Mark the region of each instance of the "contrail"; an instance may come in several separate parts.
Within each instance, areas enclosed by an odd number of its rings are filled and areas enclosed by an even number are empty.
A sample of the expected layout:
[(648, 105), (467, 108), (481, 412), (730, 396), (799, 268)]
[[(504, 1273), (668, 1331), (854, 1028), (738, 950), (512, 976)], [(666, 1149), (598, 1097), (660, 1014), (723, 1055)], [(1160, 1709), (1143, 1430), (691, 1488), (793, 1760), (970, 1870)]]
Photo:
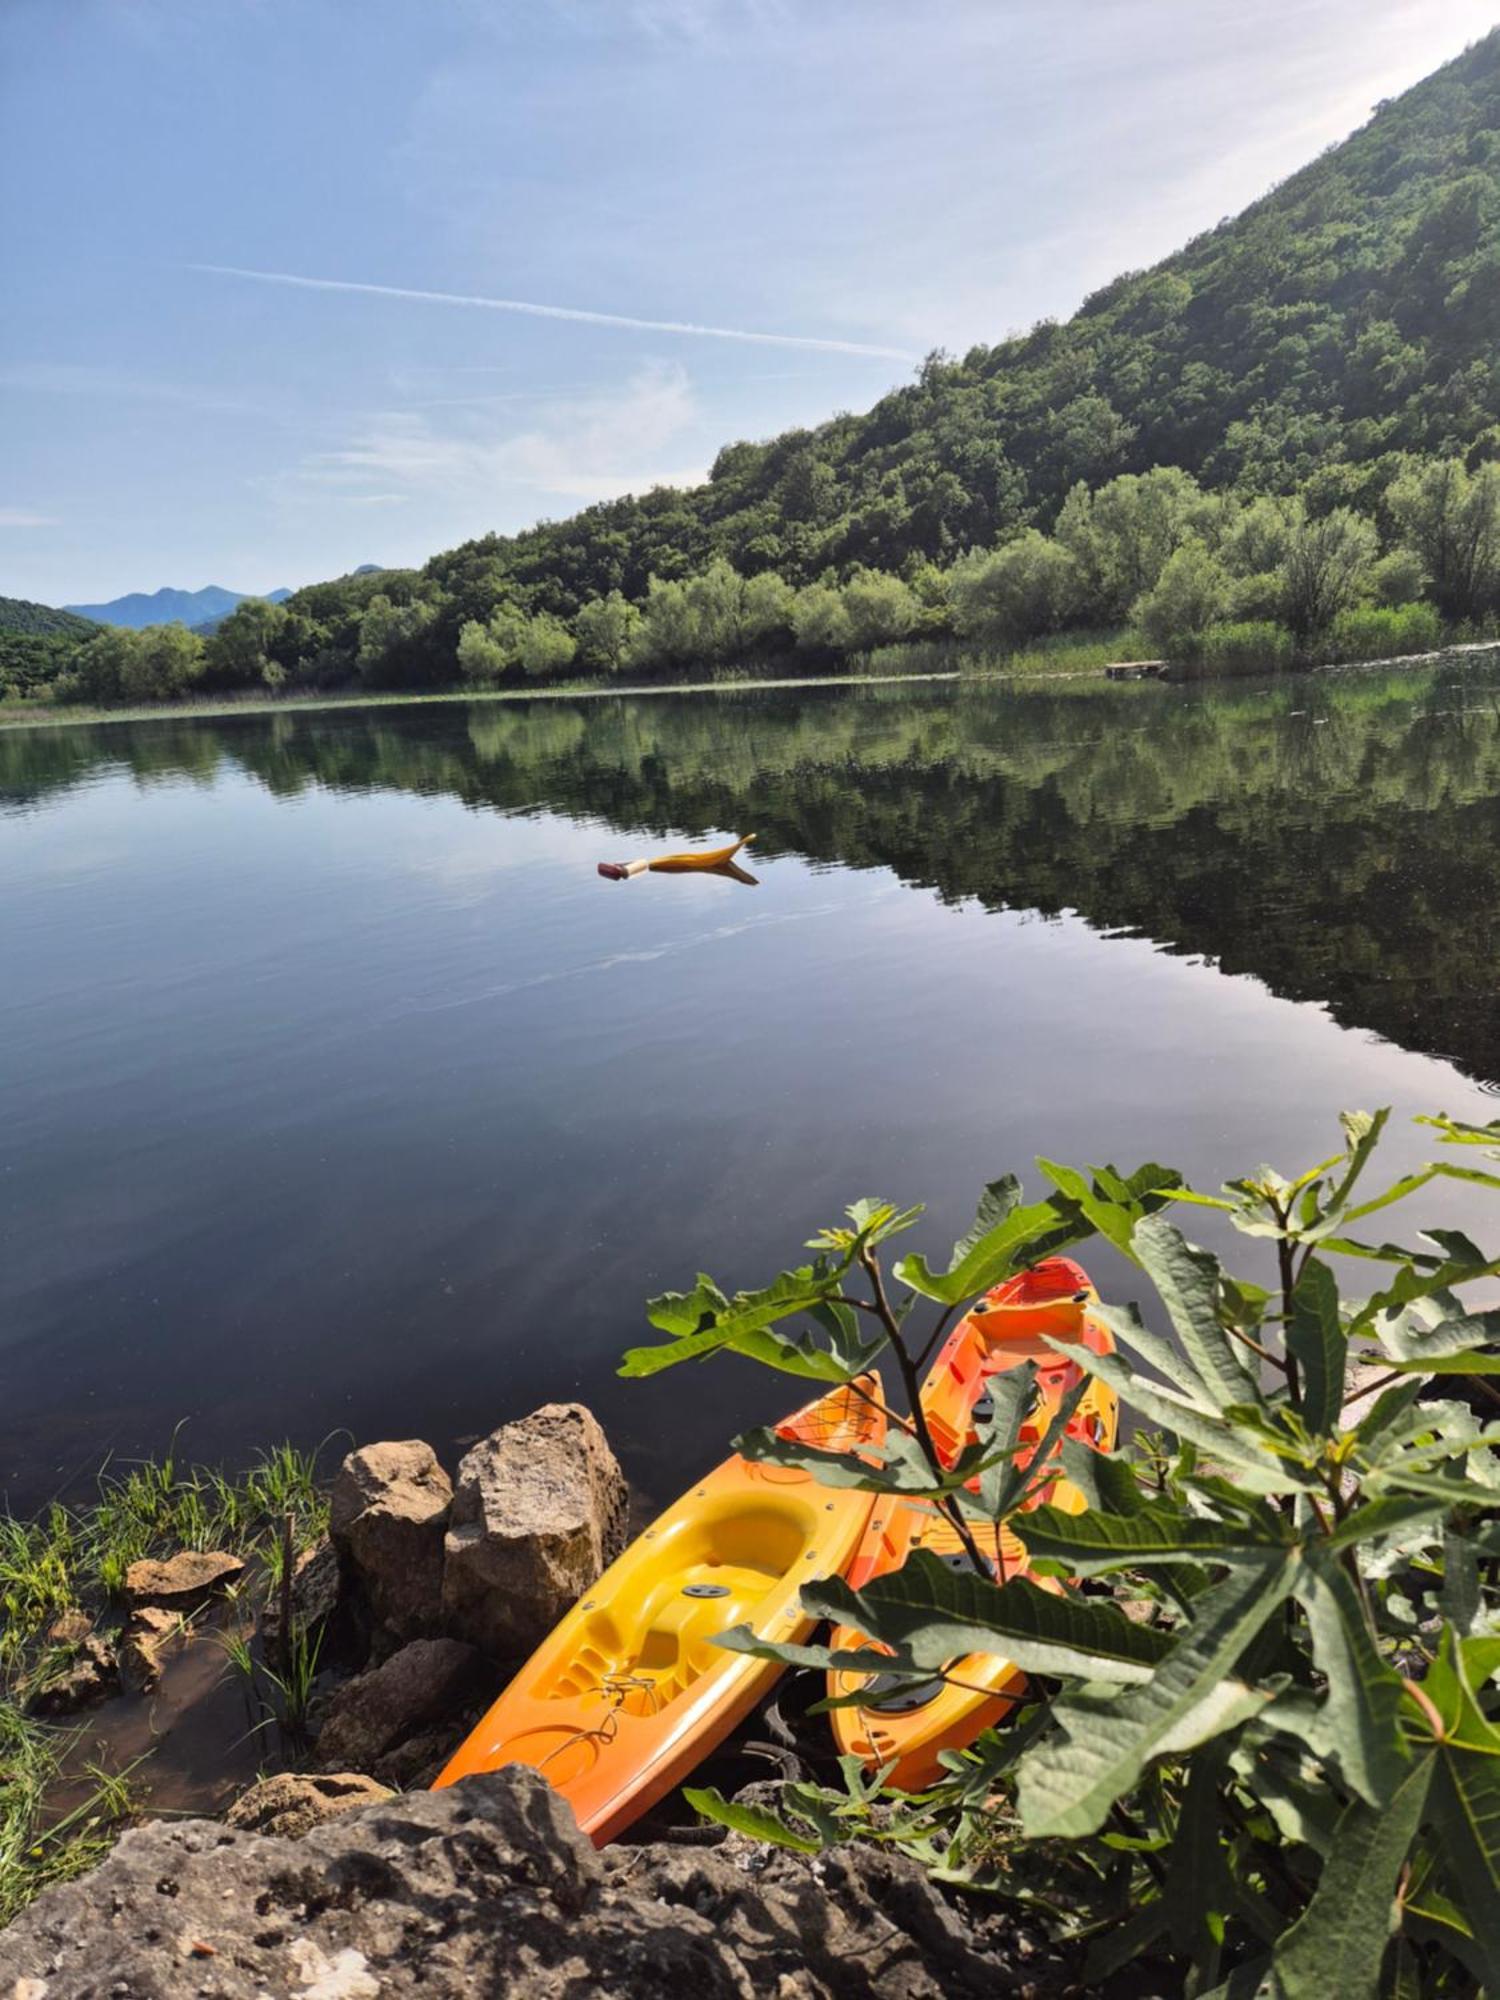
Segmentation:
[(189, 270), (305, 289), (357, 294), (480, 309), (628, 329), (905, 361), (919, 358), (908, 351), (887, 346), (793, 334), (727, 328), (694, 323), (651, 319), (549, 304), (297, 275), (209, 264), (189, 264)]

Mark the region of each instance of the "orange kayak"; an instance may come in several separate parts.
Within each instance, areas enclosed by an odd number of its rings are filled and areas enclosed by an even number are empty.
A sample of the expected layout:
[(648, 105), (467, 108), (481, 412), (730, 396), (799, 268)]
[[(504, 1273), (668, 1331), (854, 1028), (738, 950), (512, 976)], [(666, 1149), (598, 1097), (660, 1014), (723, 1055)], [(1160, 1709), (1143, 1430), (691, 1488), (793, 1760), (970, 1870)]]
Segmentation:
[[(757, 1703), (782, 1670), (775, 1663), (719, 1648), (714, 1638), (732, 1626), (748, 1623), (759, 1637), (794, 1642), (807, 1638), (815, 1622), (800, 1609), (799, 1591), (804, 1582), (842, 1574), (866, 1527), (873, 1496), (852, 1489), (825, 1487), (804, 1471), (746, 1460), (735, 1453), (668, 1509), (615, 1562), (534, 1653), (435, 1781), (438, 1788), (472, 1773), (522, 1763), (538, 1770), (571, 1805), (582, 1830), (603, 1846), (684, 1779)], [(781, 1436), (845, 1452), (879, 1444), (886, 1433), (880, 1378), (873, 1372), (805, 1407), (778, 1426)]]
[[(1097, 1298), (1084, 1270), (1072, 1260), (1058, 1256), (995, 1288), (973, 1307), (944, 1343), (920, 1395), (939, 1455), (950, 1465), (973, 1435), (976, 1418), (985, 1414), (986, 1387), (995, 1375), (1031, 1361), (1037, 1364), (1037, 1401), (1021, 1432), (1020, 1465), (1036, 1451), (1062, 1399), (1079, 1383), (1081, 1370), (1045, 1344), (1045, 1334), (1086, 1343), (1097, 1352), (1113, 1352), (1113, 1335), (1089, 1310)], [(1025, 1678), (1011, 1662), (999, 1656), (975, 1655), (950, 1664), (951, 1681), (936, 1677), (913, 1688), (909, 1677), (830, 1673), (829, 1694), (842, 1697), (865, 1692), (867, 1701), (831, 1711), (840, 1751), (858, 1756), (871, 1766), (894, 1765), (889, 1781), (903, 1789), (918, 1790), (941, 1775), (940, 1751), (963, 1748), (1006, 1715), (1025, 1691)], [(854, 1590), (900, 1567), (915, 1548), (925, 1548), (959, 1569), (971, 1563), (951, 1522), (928, 1500), (880, 1501), (845, 1577)], [(1091, 1379), (1066, 1431), (1103, 1451), (1113, 1447), (1119, 1411), (1113, 1392)], [(1027, 1569), (1026, 1549), (1003, 1525), (976, 1534), (999, 1582)], [(1078, 1489), (1060, 1475), (1029, 1499), (1080, 1513), (1086, 1504)], [(862, 1644), (860, 1635), (841, 1627), (831, 1641), (839, 1649)]]

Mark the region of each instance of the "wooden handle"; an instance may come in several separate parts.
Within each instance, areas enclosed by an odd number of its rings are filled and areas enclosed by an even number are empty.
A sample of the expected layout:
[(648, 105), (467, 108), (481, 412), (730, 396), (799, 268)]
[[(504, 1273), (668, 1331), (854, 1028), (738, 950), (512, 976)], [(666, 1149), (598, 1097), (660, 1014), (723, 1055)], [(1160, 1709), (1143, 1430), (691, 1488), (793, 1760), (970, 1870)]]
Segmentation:
[(606, 879), (617, 880), (627, 879), (646, 871), (649, 865), (648, 861), (643, 858), (624, 864), (606, 862), (598, 864), (598, 873)]

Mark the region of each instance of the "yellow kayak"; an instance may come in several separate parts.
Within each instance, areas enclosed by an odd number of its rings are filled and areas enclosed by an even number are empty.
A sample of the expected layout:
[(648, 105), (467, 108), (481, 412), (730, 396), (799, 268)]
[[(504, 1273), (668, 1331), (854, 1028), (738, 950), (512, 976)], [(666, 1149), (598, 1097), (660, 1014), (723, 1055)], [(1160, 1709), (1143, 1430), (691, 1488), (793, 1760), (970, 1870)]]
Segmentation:
[(598, 863), (598, 872), (608, 879), (627, 879), (643, 872), (679, 873), (706, 872), (726, 868), (745, 847), (755, 840), (753, 832), (722, 848), (669, 854), (652, 859), (641, 859), (626, 863)]
[[(439, 1776), (438, 1788), (472, 1773), (522, 1763), (539, 1771), (572, 1806), (580, 1827), (602, 1846), (683, 1780), (758, 1702), (782, 1670), (774, 1663), (720, 1648), (714, 1638), (734, 1625), (749, 1624), (759, 1637), (789, 1642), (806, 1640), (815, 1622), (800, 1609), (802, 1584), (842, 1573), (863, 1534), (873, 1501), (870, 1493), (822, 1486), (811, 1474), (733, 1455), (660, 1516), (615, 1562), (534, 1653)], [(871, 1373), (809, 1405), (777, 1426), (782, 1436), (836, 1450), (856, 1450), (883, 1441), (885, 1419), (879, 1375)]]

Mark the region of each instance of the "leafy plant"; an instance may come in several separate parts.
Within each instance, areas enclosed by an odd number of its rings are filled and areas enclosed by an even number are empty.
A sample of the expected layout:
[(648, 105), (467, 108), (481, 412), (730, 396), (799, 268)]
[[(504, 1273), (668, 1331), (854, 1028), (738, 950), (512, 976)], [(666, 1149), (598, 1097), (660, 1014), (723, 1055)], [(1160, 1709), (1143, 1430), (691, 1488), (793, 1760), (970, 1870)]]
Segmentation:
[[(1500, 1127), (1430, 1120), (1451, 1152), (1368, 1196), (1364, 1179), (1388, 1117), (1346, 1113), (1341, 1151), (1290, 1180), (1266, 1167), (1210, 1197), (1154, 1166), (1129, 1179), (1042, 1164), (1055, 1192), (1027, 1207), (1013, 1179), (994, 1184), (944, 1273), (908, 1254), (885, 1282), (880, 1247), (916, 1215), (866, 1201), (813, 1243), (819, 1258), (760, 1292), (727, 1299), (709, 1281), (650, 1310), (672, 1342), (627, 1357), (627, 1373), (728, 1349), (819, 1380), (845, 1380), (888, 1349), (914, 1402), (881, 1464), (833, 1466), (800, 1454), (821, 1475), (895, 1492), (925, 1491), (969, 1526), (1006, 1519), (1039, 1574), (1083, 1579), (1083, 1590), (1057, 1595), (1022, 1577), (997, 1586), (979, 1558), (959, 1572), (921, 1553), (856, 1594), (836, 1578), (803, 1588), (804, 1608), (865, 1634), (880, 1654), (770, 1645), (741, 1628), (720, 1642), (803, 1666), (891, 1671), (929, 1679), (966, 1653), (1002, 1652), (1032, 1677), (1034, 1701), (1008, 1729), (947, 1760), (946, 1780), (915, 1800), (880, 1795), (877, 1775), (844, 1768), (845, 1790), (788, 1787), (775, 1821), (791, 1845), (867, 1837), (903, 1846), (941, 1877), (1046, 1910), (1058, 1936), (1087, 1948), (1086, 1976), (1096, 1981), (1143, 1954), (1171, 1966), (1189, 1994), (1226, 2000), (1500, 1991), (1500, 1469), (1493, 1380), (1500, 1372), (1500, 1309), (1465, 1304), (1460, 1289), (1500, 1272), (1500, 1262), (1455, 1228), (1429, 1227), (1411, 1247), (1385, 1239), (1372, 1219), (1437, 1182), (1500, 1192)], [(925, 1443), (914, 1394), (921, 1363), (954, 1311), (1003, 1276), (1095, 1231), (1131, 1258), (1154, 1289), (1170, 1338), (1132, 1309), (1102, 1309), (1119, 1345), (1110, 1357), (1055, 1339), (1051, 1344), (1112, 1387), (1150, 1429), (1111, 1456), (1063, 1440), (1063, 1467), (1089, 1503), (1077, 1516), (1027, 1499), (1008, 1425), (1025, 1387), (1019, 1382), (957, 1466), (944, 1468)], [(1216, 1212), (1274, 1256), (1275, 1288), (1232, 1276), (1160, 1212), (1167, 1200)], [(907, 1329), (919, 1296), (942, 1308), (935, 1333), (919, 1346)], [(703, 1793), (700, 1810), (752, 1833), (742, 1808)], [(1368, 1296), (1343, 1295), (1333, 1261), (1374, 1277)], [(795, 1450), (758, 1432), (739, 1442), (754, 1457)], [(845, 1289), (862, 1272), (868, 1299)]]

